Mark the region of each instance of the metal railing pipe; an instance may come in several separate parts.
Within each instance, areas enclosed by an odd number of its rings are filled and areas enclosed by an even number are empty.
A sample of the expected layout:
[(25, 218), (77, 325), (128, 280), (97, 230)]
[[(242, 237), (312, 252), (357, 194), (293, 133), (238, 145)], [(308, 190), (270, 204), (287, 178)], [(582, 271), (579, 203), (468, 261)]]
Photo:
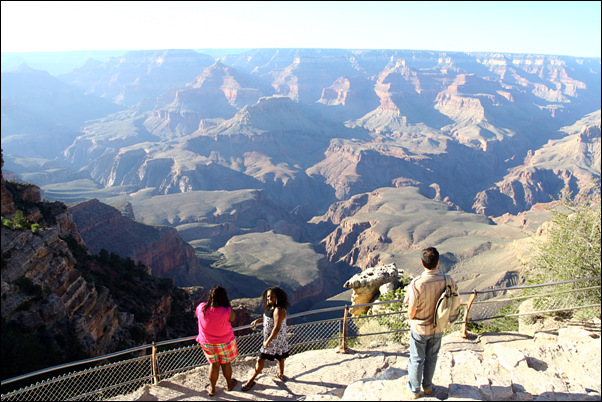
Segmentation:
[(151, 366), (152, 368), (153, 382), (155, 385), (158, 384), (159, 380), (159, 373), (157, 361), (157, 347), (155, 342), (153, 342), (152, 345), (152, 355), (151, 353), (152, 358), (152, 362)]
[[(474, 290), (480, 294), (492, 292), (503, 291), (518, 290), (548, 286), (553, 286), (563, 284), (579, 282), (587, 281), (592, 280), (601, 279), (601, 275), (596, 277), (584, 278), (568, 280), (563, 281), (553, 282), (542, 284), (526, 285), (504, 288), (499, 288), (480, 290)], [(470, 294), (475, 291), (469, 292), (459, 292), (460, 295), (466, 295)]]
[(347, 331), (347, 324), (349, 309), (349, 305), (345, 305), (344, 315), (343, 319), (342, 328), (342, 343), (340, 347), (340, 352), (343, 353), (347, 353), (346, 339)]
[(510, 317), (517, 317), (521, 316), (542, 314), (555, 312), (575, 310), (588, 308), (601, 307), (601, 304), (594, 304), (590, 305), (572, 307), (555, 309), (544, 310), (532, 312), (520, 313), (515, 313), (503, 315), (489, 317), (478, 319), (471, 320), (471, 322), (476, 322), (496, 319)]
[(466, 307), (464, 316), (463, 325), (463, 329), (461, 335), (461, 337), (466, 338), (468, 338), (468, 335), (467, 330), (469, 313), (473, 303), (476, 298), (477, 294), (478, 293), (475, 289), (469, 300)]

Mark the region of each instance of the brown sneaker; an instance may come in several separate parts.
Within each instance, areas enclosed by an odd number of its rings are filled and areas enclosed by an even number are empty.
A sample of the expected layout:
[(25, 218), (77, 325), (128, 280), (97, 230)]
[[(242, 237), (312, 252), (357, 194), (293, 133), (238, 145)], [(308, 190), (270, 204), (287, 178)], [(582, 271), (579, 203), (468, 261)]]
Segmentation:
[(415, 394), (411, 392), (408, 388), (404, 387), (406, 399), (411, 400), (417, 399), (421, 396), (419, 394)]

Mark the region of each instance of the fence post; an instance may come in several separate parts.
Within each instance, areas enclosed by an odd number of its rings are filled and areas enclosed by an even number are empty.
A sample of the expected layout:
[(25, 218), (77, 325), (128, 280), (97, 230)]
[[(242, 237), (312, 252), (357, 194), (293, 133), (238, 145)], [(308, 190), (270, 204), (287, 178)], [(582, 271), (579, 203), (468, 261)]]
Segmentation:
[(157, 361), (156, 355), (157, 349), (155, 341), (153, 341), (152, 344), (152, 352), (151, 356), (152, 360), (152, 372), (154, 385), (158, 384), (159, 380), (158, 366)]
[(477, 290), (475, 289), (473, 293), (470, 297), (469, 301), (467, 305), (464, 318), (463, 329), (460, 335), (464, 338), (468, 338), (467, 329), (468, 317), (470, 309), (472, 305), (472, 304), (476, 298), (477, 294)]
[(342, 342), (340, 347), (339, 350), (340, 353), (347, 353), (348, 349), (346, 345), (347, 322), (349, 310), (349, 306), (347, 305), (345, 306), (343, 322), (342, 337)]

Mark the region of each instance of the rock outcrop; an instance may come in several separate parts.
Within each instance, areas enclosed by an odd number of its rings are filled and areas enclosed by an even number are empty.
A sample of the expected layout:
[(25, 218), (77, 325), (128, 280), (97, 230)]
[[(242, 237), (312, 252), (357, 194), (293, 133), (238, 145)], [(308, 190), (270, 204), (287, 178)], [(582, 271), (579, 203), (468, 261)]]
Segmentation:
[[(439, 365), (434, 377), (435, 389), (431, 396), (422, 396), (426, 400), (600, 400), (600, 329), (599, 324), (593, 331), (571, 326), (554, 331), (539, 332), (533, 337), (518, 333), (487, 333), (464, 341), (457, 332), (445, 337), (438, 361)], [(379, 375), (350, 384), (340, 399), (344, 401), (391, 400), (398, 397), (407, 380), (407, 360), (404, 365), (389, 367)]]
[[(422, 195), (420, 189), (407, 187), (403, 188), (383, 188), (336, 203), (323, 216), (312, 218), (311, 223), (336, 225), (320, 244), (331, 262), (343, 262), (361, 269), (394, 263), (410, 276), (419, 275), (423, 269), (420, 260), (420, 250), (430, 246), (436, 247), (442, 252), (440, 270), (453, 276), (462, 291), (493, 286), (509, 271), (521, 272), (522, 267), (517, 257), (518, 246), (528, 237), (521, 228), (504, 224), (496, 225), (486, 217), (457, 211), (444, 203), (434, 201)], [(491, 269), (503, 266), (503, 270)]]
[[(351, 298), (352, 305), (371, 303), (379, 293), (379, 289), (384, 285), (391, 284), (394, 289), (400, 274), (394, 263), (383, 266), (378, 266), (365, 269), (364, 271), (351, 277), (343, 286), (346, 288), (351, 288), (353, 291)], [(369, 310), (369, 306), (351, 308), (350, 311), (355, 317), (364, 312)]]

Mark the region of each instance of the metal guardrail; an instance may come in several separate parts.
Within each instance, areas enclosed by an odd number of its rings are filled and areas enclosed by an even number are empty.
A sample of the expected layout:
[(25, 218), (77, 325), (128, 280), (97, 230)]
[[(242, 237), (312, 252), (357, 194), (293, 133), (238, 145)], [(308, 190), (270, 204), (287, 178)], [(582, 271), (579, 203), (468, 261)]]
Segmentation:
[[(153, 384), (178, 374), (208, 363), (194, 336), (153, 343), (98, 357), (47, 368), (2, 381), (2, 400), (11, 401), (28, 400), (103, 400), (130, 393), (147, 384)], [(309, 311), (289, 315), (287, 319), (291, 354), (312, 350), (339, 347), (344, 351), (348, 344), (365, 346), (374, 341), (387, 341), (406, 343), (409, 329), (404, 316), (407, 312), (398, 306), (387, 308), (391, 303), (402, 303), (401, 299), (357, 305), (352, 307), (373, 307), (369, 315), (349, 316), (349, 305)], [(468, 323), (495, 319), (496, 318), (589, 308), (600, 308), (600, 304), (550, 308), (541, 311), (495, 316), (500, 306), (519, 300), (599, 289), (600, 285), (537, 295), (515, 297), (514, 292), (520, 292), (526, 289), (547, 286), (559, 286), (577, 282), (599, 280), (600, 276), (536, 285), (489, 289), (460, 293), (464, 317), (454, 325), (463, 327), (461, 331), (465, 336)], [(235, 328), (240, 357), (257, 356), (263, 340), (261, 332), (252, 332), (252, 325), (246, 325)], [(342, 311), (342, 317), (306, 322), (302, 321), (313, 315)], [(79, 366), (79, 371), (67, 371)]]

